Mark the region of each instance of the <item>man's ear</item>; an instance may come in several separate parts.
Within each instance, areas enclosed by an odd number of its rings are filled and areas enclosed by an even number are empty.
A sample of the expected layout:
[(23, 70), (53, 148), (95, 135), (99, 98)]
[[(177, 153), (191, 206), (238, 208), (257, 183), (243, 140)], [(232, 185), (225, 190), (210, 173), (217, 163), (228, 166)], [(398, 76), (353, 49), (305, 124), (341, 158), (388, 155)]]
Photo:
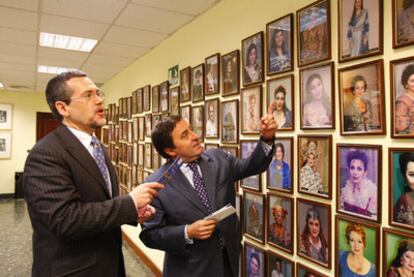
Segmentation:
[(56, 101), (54, 105), (55, 105), (55, 107), (59, 113), (63, 118), (67, 117), (69, 115), (68, 106), (65, 102), (61, 101)]
[(178, 155), (177, 154), (174, 148), (173, 148), (167, 147), (169, 148), (165, 148), (164, 151), (166, 153), (171, 157), (174, 158)]

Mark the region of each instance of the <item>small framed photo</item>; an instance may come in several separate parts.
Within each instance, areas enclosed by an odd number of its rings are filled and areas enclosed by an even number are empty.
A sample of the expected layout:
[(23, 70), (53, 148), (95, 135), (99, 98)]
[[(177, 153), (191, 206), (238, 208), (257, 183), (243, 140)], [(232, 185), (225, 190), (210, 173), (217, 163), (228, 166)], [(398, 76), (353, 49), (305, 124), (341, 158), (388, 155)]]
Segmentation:
[(299, 242), (297, 248), (297, 255), (329, 269), (331, 268), (331, 233), (330, 229), (331, 225), (331, 211), (330, 204), (325, 204), (308, 200), (297, 198), (297, 237)]
[[(242, 187), (258, 191), (261, 191), (261, 174), (257, 174), (243, 179), (240, 181)], [(241, 155), (241, 159), (246, 159), (250, 157), (250, 156), (254, 151), (256, 147), (259, 142), (259, 140), (245, 140), (240, 142)]]
[(138, 135), (139, 141), (144, 141), (145, 131), (145, 119), (142, 115), (142, 117), (138, 117), (138, 124), (139, 122), (138, 126), (139, 130)]
[(159, 85), (160, 87), (160, 111), (163, 112), (169, 112), (169, 85), (167, 80)]
[(204, 63), (192, 68), (191, 80), (192, 88), (192, 102), (199, 102), (204, 100)]
[(300, 66), (307, 65), (331, 59), (331, 39), (330, 32), (331, 34), (330, 17), (330, 1), (326, 0), (319, 0), (297, 11), (297, 27), (298, 35), (297, 33), (298, 43), (298, 65)]
[(274, 118), (278, 126), (278, 131), (290, 131), (294, 130), (294, 79), (293, 75), (288, 75), (288, 76), (267, 80), (267, 110), (272, 109)]
[(273, 159), (268, 168), (267, 173), (267, 189), (272, 190), (293, 193), (293, 173), (294, 169), (293, 144), (293, 137), (277, 137), (274, 141), (274, 145), (275, 151)]
[(178, 115), (179, 113), (179, 98), (180, 88), (178, 85), (177, 87), (171, 88), (170, 91), (170, 111), (171, 115)]
[[(379, 264), (380, 256), (380, 242), (379, 225), (360, 220), (354, 219), (350, 217), (336, 216), (335, 221), (336, 232), (335, 233), (336, 248), (335, 255), (335, 276), (347, 276), (359, 274), (362, 276), (373, 276), (378, 277), (380, 270)], [(358, 259), (359, 263), (351, 262), (356, 259)]]
[[(132, 114), (137, 114), (137, 91), (133, 91), (132, 94)], [(107, 119), (107, 123), (112, 122), (112, 114), (108, 114), (106, 113), (104, 114), (108, 117)], [(109, 104), (108, 107), (108, 111), (106, 112), (112, 113), (112, 104)]]
[(293, 60), (293, 32), (294, 28), (293, 21), (293, 14), (291, 13), (283, 17), (277, 19), (271, 22), (266, 24), (266, 35), (267, 39), (266, 47), (268, 55), (267, 56), (267, 74), (268, 76), (281, 73), (290, 71), (294, 69)]
[(11, 132), (0, 132), (0, 159), (11, 159), (11, 149), (12, 137)]
[(160, 112), (160, 89), (159, 85), (157, 85), (152, 87), (152, 113), (156, 113)]
[(383, 50), (383, 9), (383, 0), (355, 0), (351, 1), (347, 0), (340, 0), (338, 3), (339, 19), (338, 30), (339, 52), (339, 61), (341, 62), (353, 60), (373, 55), (382, 54)]
[(380, 145), (361, 145), (337, 144), (337, 206), (337, 212), (354, 216), (380, 223), (381, 219), (381, 183), (382, 163), (381, 159), (382, 155), (382, 150)]
[(293, 249), (294, 241), (293, 243), (294, 233), (293, 235), (294, 216), (293, 199), (279, 195), (273, 194), (268, 193), (267, 202), (267, 227), (268, 225), (267, 234), (267, 243), (272, 246), (276, 247), (288, 253), (293, 254)]
[(184, 105), (186, 106), (181, 106), (180, 109), (180, 114), (184, 120), (185, 119), (188, 123), (191, 123), (191, 106), (189, 105)]
[(407, 233), (387, 228), (383, 228), (383, 236), (382, 234), (383, 242), (382, 247), (383, 251), (382, 255), (383, 259), (382, 261), (383, 267), (383, 276), (404, 276), (400, 274), (405, 272), (412, 275), (414, 270), (413, 268), (414, 252), (414, 237), (413, 233)]
[(296, 266), (297, 276), (300, 277), (327, 277), (327, 276), (322, 274), (314, 269), (312, 269), (300, 263), (297, 263)]
[(230, 100), (232, 101), (221, 102), (221, 129), (222, 127), (221, 136), (221, 142), (225, 144), (234, 144), (238, 143), (238, 123), (239, 121), (238, 116), (239, 112), (238, 107), (238, 100)]
[(414, 11), (414, 2), (405, 0), (392, 0), (393, 20), (393, 48), (397, 48), (414, 44), (414, 27), (412, 24), (412, 15)]
[(206, 121), (205, 125), (206, 127), (206, 133), (205, 137), (208, 138), (219, 138), (219, 121), (220, 117), (219, 110), (219, 98), (215, 98), (215, 99), (206, 100), (205, 103), (206, 109), (206, 113), (205, 117)]
[(152, 166), (153, 164), (153, 169), (156, 170), (160, 167), (160, 155), (153, 145), (152, 146), (153, 163)]
[(169, 85), (174, 86), (178, 84), (179, 76), (178, 77), (179, 71), (179, 66), (177, 65), (174, 66), (168, 69), (168, 79)]
[(150, 114), (146, 114), (145, 117), (145, 137), (151, 137), (152, 127), (152, 115)]
[(216, 94), (220, 92), (220, 54), (218, 53), (213, 55), (206, 58), (205, 61), (205, 69), (206, 71), (204, 85), (205, 83), (205, 94), (208, 95)]
[(264, 76), (264, 68), (263, 39), (263, 33), (262, 31), (242, 40), (242, 52), (243, 56), (242, 60), (243, 74), (243, 86), (247, 86), (253, 84), (263, 82)]
[(332, 61), (326, 64), (314, 67), (300, 70), (300, 105), (301, 111), (300, 115), (301, 129), (334, 129), (335, 125), (334, 113), (334, 65)]
[(191, 89), (190, 91), (191, 85), (191, 67), (186, 67), (180, 71), (180, 89), (181, 87), (180, 94), (180, 102), (185, 102), (190, 100), (191, 98)]
[(146, 111), (150, 111), (151, 109), (151, 87), (152, 86), (148, 85), (144, 87), (143, 88), (143, 110)]
[(390, 214), (389, 219), (389, 224), (395, 226), (404, 228), (414, 230), (414, 178), (412, 177), (414, 173), (414, 148), (389, 148), (389, 166), (388, 170), (389, 174), (389, 210)]
[(152, 168), (152, 144), (150, 143), (145, 143), (145, 154), (144, 167), (150, 169)]
[(294, 262), (291, 261), (285, 258), (270, 250), (268, 250), (266, 255), (267, 259), (267, 272), (268, 272), (267, 276), (276, 277), (287, 276), (294, 277), (295, 273)]
[(414, 108), (414, 102), (412, 98), (414, 95), (414, 85), (411, 84), (414, 79), (414, 59), (410, 57), (405, 59), (394, 60), (390, 62), (391, 90), (391, 109), (392, 113), (391, 118), (391, 129), (392, 131), (391, 136), (394, 138), (414, 138), (414, 119), (412, 111)]
[(383, 72), (383, 63), (381, 59), (375, 61), (344, 68), (338, 69), (340, 104), (341, 135), (356, 135), (379, 134), (385, 134), (385, 104)]
[(144, 166), (144, 144), (138, 144), (138, 164), (139, 168), (143, 168)]
[[(142, 113), (143, 111), (143, 89), (141, 88), (136, 91), (137, 95), (137, 105), (136, 107), (137, 113)], [(121, 108), (121, 105), (120, 106)]]
[(226, 96), (236, 94), (238, 94), (240, 89), (240, 78), (239, 67), (240, 65), (239, 50), (235, 50), (223, 56), (222, 57), (221, 67), (222, 67), (221, 73), (222, 75), (223, 89), (222, 96)]
[(192, 109), (191, 114), (192, 112), (191, 119), (191, 125), (193, 132), (197, 134), (199, 138), (200, 142), (204, 140), (204, 106), (193, 106)]
[(218, 147), (228, 155), (233, 156), (237, 158), (239, 158), (239, 146), (237, 145), (220, 145), (220, 147)]
[(219, 147), (219, 145), (214, 143), (205, 143), (204, 148), (205, 146), (205, 150), (214, 149), (218, 149)]
[(161, 120), (161, 115), (159, 114), (152, 114), (152, 128), (154, 128)]
[(243, 190), (243, 221), (243, 232), (249, 237), (263, 244), (265, 239), (265, 231), (264, 233), (265, 224), (264, 220), (265, 216), (265, 208), (264, 210), (265, 199), (264, 195), (258, 192)]
[(245, 241), (243, 250), (243, 266), (242, 268), (243, 272), (241, 276), (251, 277), (249, 276), (260, 277), (264, 277), (266, 268), (265, 263), (265, 250), (258, 247), (246, 241)]
[(316, 135), (310, 136), (302, 135), (298, 135), (298, 166), (299, 170), (298, 179), (298, 192), (312, 195), (324, 198), (331, 199), (332, 197), (332, 177), (332, 135)]
[(262, 85), (242, 89), (241, 94), (241, 107), (242, 105), (241, 114), (241, 134), (260, 134), (260, 127), (261, 123), (260, 121), (261, 117), (262, 97)]

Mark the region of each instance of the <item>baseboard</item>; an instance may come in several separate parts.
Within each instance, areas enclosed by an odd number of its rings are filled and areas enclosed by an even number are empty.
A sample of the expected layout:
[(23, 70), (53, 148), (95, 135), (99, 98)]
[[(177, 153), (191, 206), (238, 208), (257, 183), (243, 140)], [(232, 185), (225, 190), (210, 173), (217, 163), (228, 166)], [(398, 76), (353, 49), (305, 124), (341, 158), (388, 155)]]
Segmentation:
[(128, 235), (126, 235), (124, 231), (122, 231), (122, 235), (123, 241), (129, 245), (134, 252), (149, 269), (153, 272), (156, 277), (162, 277), (162, 273), (152, 260), (139, 248), (139, 246), (134, 243)]
[(13, 193), (2, 193), (4, 194), (0, 194), (0, 199), (9, 199), (14, 198), (15, 194)]

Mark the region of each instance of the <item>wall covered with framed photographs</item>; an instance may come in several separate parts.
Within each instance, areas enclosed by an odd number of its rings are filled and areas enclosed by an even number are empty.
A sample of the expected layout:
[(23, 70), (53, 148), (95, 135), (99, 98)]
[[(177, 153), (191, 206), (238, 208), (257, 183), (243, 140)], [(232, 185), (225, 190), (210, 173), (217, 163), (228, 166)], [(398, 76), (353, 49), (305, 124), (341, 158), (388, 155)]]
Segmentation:
[[(153, 148), (149, 137), (151, 129), (162, 117), (179, 113), (189, 121), (207, 148), (216, 147), (241, 158), (248, 157), (258, 140), (260, 116), (272, 112), (279, 125), (275, 143), (275, 156), (266, 173), (248, 178), (235, 185), (237, 191), (239, 216), (244, 234), (241, 266), (243, 277), (254, 273), (250, 267), (250, 257), (259, 257), (259, 276), (270, 276), (277, 273), (287, 276), (307, 276), (306, 272), (321, 276), (347, 276), (351, 273), (372, 276), (385, 276), (389, 272), (401, 270), (405, 265), (395, 263), (400, 247), (406, 247), (409, 254), (414, 256), (414, 180), (414, 149), (408, 140), (414, 138), (414, 28), (410, 24), (410, 11), (414, 11), (414, 5), (402, 0), (345, 0), (293, 1), (276, 7), (274, 1), (241, 1), (223, 0), (211, 10), (189, 25), (190, 30), (180, 31), (154, 55), (149, 55), (137, 62), (137, 72), (142, 73), (136, 87), (127, 87), (121, 83), (129, 74), (116, 78), (103, 87), (107, 91), (134, 91), (130, 93), (115, 93), (108, 107), (107, 148), (118, 169), (122, 192), (126, 192), (150, 174), (164, 162)], [(177, 85), (168, 84), (168, 70), (178, 64)], [(182, 42), (185, 37), (193, 37), (201, 32), (205, 36), (190, 46)], [(162, 68), (155, 74), (145, 74), (145, 66)], [(362, 241), (361, 251), (355, 250), (354, 241)], [(147, 86), (152, 93), (150, 99), (142, 93)], [(349, 260), (354, 259), (363, 266), (357, 268)], [(144, 109), (144, 100), (151, 104), (151, 110)], [(178, 52), (171, 57), (171, 48)], [(228, 15), (225, 22), (222, 14)]]

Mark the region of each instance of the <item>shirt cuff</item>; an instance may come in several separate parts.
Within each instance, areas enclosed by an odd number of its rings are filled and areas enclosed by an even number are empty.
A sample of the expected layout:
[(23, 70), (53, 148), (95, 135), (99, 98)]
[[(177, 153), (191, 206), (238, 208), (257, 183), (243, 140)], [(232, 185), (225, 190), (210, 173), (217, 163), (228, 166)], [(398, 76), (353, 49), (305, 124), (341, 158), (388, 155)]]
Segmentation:
[(261, 140), (260, 141), (261, 145), (264, 152), (265, 152), (266, 156), (269, 155), (269, 154), (272, 150), (272, 146), (265, 142)]
[(184, 236), (186, 244), (192, 244), (194, 243), (193, 239), (189, 238), (187, 230), (188, 226), (189, 225), (185, 225), (184, 234)]
[(137, 211), (138, 211), (138, 207), (136, 202), (135, 204), (134, 196), (133, 198), (132, 192), (130, 192), (128, 193), (132, 200), (134, 204)]

